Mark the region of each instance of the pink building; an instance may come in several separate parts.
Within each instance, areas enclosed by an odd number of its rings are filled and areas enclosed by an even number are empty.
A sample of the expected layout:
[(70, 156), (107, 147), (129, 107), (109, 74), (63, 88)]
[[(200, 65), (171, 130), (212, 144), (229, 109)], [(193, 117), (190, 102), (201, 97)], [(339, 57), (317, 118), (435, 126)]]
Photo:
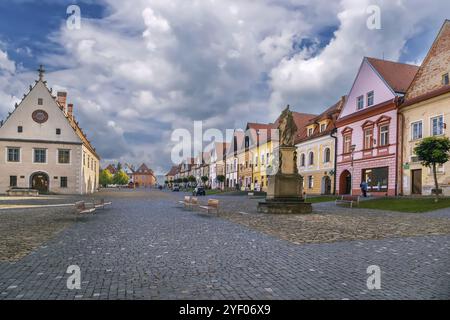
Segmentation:
[(398, 190), (397, 183), (398, 172), (397, 163), (398, 142), (397, 135), (397, 107), (413, 79), (418, 69), (416, 66), (370, 58), (364, 58), (358, 73), (336, 125), (338, 129), (337, 166), (336, 176), (337, 180), (337, 194), (352, 194), (357, 195), (361, 194), (360, 185), (362, 181), (366, 181), (368, 185), (368, 193), (375, 196), (388, 195), (396, 195)]

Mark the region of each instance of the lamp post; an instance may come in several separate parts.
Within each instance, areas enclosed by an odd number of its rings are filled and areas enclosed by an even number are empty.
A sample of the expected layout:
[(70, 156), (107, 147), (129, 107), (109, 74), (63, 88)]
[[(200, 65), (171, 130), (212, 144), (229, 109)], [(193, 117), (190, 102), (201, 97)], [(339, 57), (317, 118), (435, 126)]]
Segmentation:
[(351, 190), (350, 191), (350, 195), (353, 195), (353, 188), (354, 170), (354, 154), (356, 147), (356, 145), (352, 145), (351, 148), (351, 177), (350, 186)]

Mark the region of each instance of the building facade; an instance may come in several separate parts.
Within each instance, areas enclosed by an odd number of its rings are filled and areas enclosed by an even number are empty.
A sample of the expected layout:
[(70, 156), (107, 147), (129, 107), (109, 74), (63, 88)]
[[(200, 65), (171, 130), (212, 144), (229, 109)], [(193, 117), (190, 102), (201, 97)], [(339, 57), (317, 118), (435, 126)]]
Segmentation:
[(59, 92), (55, 98), (52, 94), (52, 90), (48, 88), (44, 79), (44, 71), (42, 66), (39, 71), (39, 78), (22, 100), (9, 115), (7, 119), (1, 122), (0, 131), (0, 193), (4, 193), (11, 188), (28, 188), (35, 189), (42, 193), (73, 194), (83, 194), (96, 192), (99, 185), (99, 170), (100, 158), (75, 119), (72, 104), (66, 105), (67, 93)]
[[(448, 124), (450, 117), (450, 87), (449, 83), (450, 65), (450, 21), (446, 20), (406, 94), (405, 101), (400, 108), (400, 122), (403, 136), (402, 159), (403, 163), (400, 168), (401, 177), (399, 181), (403, 195), (431, 195), (434, 188), (434, 179), (432, 169), (423, 167), (419, 159), (414, 153), (414, 149), (423, 138), (433, 136), (449, 136)], [(444, 195), (450, 196), (450, 161), (438, 168), (438, 181)]]
[(153, 172), (153, 170), (149, 169), (146, 164), (142, 164), (139, 168), (132, 173), (132, 179), (135, 185), (135, 187), (144, 187), (144, 188), (156, 186), (157, 180)]
[(393, 196), (398, 194), (398, 174), (397, 167), (398, 159), (397, 155), (399, 146), (398, 141), (397, 112), (399, 101), (404, 95), (418, 70), (417, 66), (370, 58), (364, 58), (356, 78), (336, 124), (338, 140), (337, 153), (337, 190), (339, 194), (361, 194), (360, 185), (363, 181), (367, 181), (369, 194), (376, 196), (388, 195)]
[(306, 123), (304, 132), (302, 132), (297, 144), (298, 162), (299, 173), (303, 176), (304, 186), (304, 191), (306, 194), (319, 195), (329, 195), (335, 193), (335, 174), (336, 170), (335, 163), (335, 151), (337, 143), (337, 139), (335, 123), (345, 102), (345, 96), (341, 100), (329, 108), (323, 113)]

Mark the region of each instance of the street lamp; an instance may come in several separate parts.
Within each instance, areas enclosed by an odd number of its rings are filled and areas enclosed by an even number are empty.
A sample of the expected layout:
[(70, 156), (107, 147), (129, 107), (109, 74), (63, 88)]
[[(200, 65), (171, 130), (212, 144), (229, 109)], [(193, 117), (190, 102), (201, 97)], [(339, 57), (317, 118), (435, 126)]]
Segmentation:
[(350, 191), (350, 195), (353, 195), (353, 189), (354, 171), (354, 154), (356, 147), (356, 145), (352, 145), (351, 148), (351, 178), (350, 185), (351, 189)]

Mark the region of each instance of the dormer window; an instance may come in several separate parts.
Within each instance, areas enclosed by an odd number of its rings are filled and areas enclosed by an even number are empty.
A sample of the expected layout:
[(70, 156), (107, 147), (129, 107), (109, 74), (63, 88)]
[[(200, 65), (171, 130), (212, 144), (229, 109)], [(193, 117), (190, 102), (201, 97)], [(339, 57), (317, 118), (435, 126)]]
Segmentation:
[(445, 85), (449, 85), (449, 73), (447, 73), (443, 75), (442, 78), (442, 84)]
[(370, 106), (374, 105), (374, 91), (370, 91), (372, 92), (367, 93), (367, 102), (368, 106)]
[(314, 131), (314, 128), (308, 128), (308, 136), (312, 136)]
[(324, 132), (326, 130), (327, 124), (321, 124), (320, 127), (320, 132)]
[(357, 109), (360, 110), (364, 108), (364, 96), (359, 96), (357, 99)]

